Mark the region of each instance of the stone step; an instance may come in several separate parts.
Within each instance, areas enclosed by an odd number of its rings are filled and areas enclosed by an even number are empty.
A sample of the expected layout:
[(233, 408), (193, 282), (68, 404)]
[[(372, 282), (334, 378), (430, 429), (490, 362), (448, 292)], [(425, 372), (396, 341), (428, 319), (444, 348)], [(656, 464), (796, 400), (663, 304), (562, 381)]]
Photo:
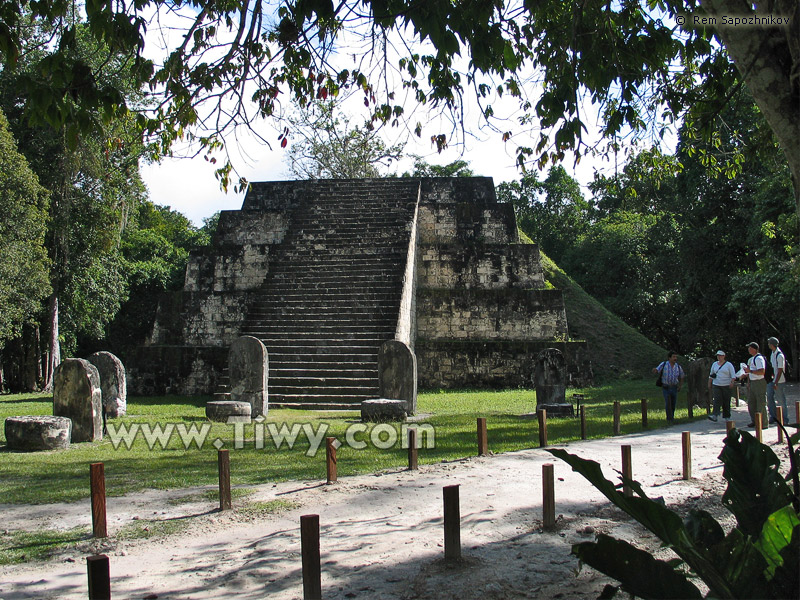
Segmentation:
[(308, 265), (294, 270), (272, 270), (270, 281), (277, 283), (289, 281), (315, 283), (336, 282), (344, 279), (351, 280), (379, 281), (399, 284), (402, 280), (402, 272), (398, 273), (397, 265), (390, 269), (385, 265), (374, 266), (368, 265), (328, 266), (312, 266)]
[(378, 386), (373, 382), (365, 382), (365, 385), (357, 386), (336, 386), (330, 385), (308, 386), (292, 385), (286, 386), (269, 384), (268, 392), (270, 396), (274, 395), (333, 396), (350, 396), (373, 395), (378, 391)]
[(370, 375), (362, 377), (349, 377), (350, 373), (338, 373), (337, 376), (312, 376), (300, 375), (292, 377), (272, 376), (269, 379), (269, 384), (270, 390), (273, 386), (280, 387), (298, 386), (301, 387), (319, 387), (323, 386), (342, 387), (363, 387), (366, 385), (369, 387), (375, 386), (375, 382), (370, 371)]
[(321, 364), (308, 366), (307, 368), (288, 368), (284, 365), (270, 364), (269, 375), (270, 381), (274, 379), (281, 382), (291, 379), (313, 378), (324, 379), (330, 378), (334, 379), (346, 377), (347, 378), (370, 379), (377, 381), (378, 376), (377, 363), (348, 363), (345, 368), (338, 365), (330, 365), (326, 368)]
[(360, 401), (347, 403), (333, 403), (335, 402), (324, 403), (285, 402), (285, 401), (274, 403), (270, 400), (270, 407), (278, 409), (299, 409), (306, 410), (329, 411), (360, 411)]
[[(394, 255), (387, 257), (372, 255), (364, 255), (360, 256), (339, 254), (298, 257), (289, 256), (288, 252), (278, 257), (271, 263), (270, 273), (293, 272), (302, 270), (334, 268), (340, 270), (349, 270), (364, 267), (374, 270), (393, 269), (399, 259), (405, 261), (406, 252), (397, 251)], [(293, 262), (285, 262), (291, 260)]]
[(316, 334), (310, 331), (298, 332), (290, 330), (282, 331), (265, 331), (257, 328), (253, 328), (250, 335), (257, 337), (268, 347), (273, 346), (283, 346), (287, 344), (318, 345), (343, 345), (357, 343), (381, 344), (393, 337), (394, 331), (379, 332), (368, 331), (349, 333), (339, 333), (334, 337), (330, 333)]
[(302, 366), (307, 365), (313, 368), (323, 364), (339, 364), (342, 369), (355, 365), (373, 365), (377, 368), (378, 349), (368, 352), (326, 353), (293, 353), (285, 352), (280, 348), (270, 354), (270, 366), (274, 362), (275, 368), (287, 368), (298, 369), (298, 365)]
[(377, 349), (390, 338), (376, 337), (368, 339), (337, 339), (285, 338), (281, 339), (258, 337), (270, 353), (289, 350), (296, 350), (300, 353), (318, 353), (337, 352), (343, 349), (359, 351), (370, 348)]
[(325, 280), (319, 280), (316, 278), (299, 278), (295, 280), (281, 279), (270, 282), (268, 289), (278, 291), (301, 291), (309, 289), (317, 290), (322, 289), (336, 290), (357, 288), (362, 289), (367, 289), (371, 291), (389, 291), (397, 289), (401, 283), (373, 278), (357, 277), (353, 276), (343, 278), (339, 281), (335, 281), (328, 278)]
[[(325, 298), (330, 300), (341, 299), (357, 299), (361, 300), (374, 299), (391, 299), (397, 297), (399, 298), (400, 293), (399, 289), (396, 293), (389, 292), (354, 289), (347, 291), (341, 290), (329, 291), (325, 292)], [(303, 290), (275, 290), (279, 300), (291, 301), (293, 299), (314, 299), (317, 294), (312, 291), (307, 292)], [(269, 288), (263, 291), (268, 292)], [(261, 298), (265, 297), (262, 294)]]
[(375, 393), (359, 395), (307, 395), (275, 394), (275, 397), (270, 396), (270, 405), (279, 406), (285, 404), (294, 405), (298, 408), (312, 409), (317, 410), (351, 408), (354, 410), (360, 409), (360, 403), (365, 400), (375, 398), (378, 396), (376, 387)]
[(379, 300), (352, 298), (345, 301), (332, 301), (320, 296), (316, 298), (294, 299), (283, 299), (278, 296), (266, 298), (253, 303), (254, 310), (283, 308), (292, 311), (302, 308), (319, 309), (329, 312), (344, 314), (351, 310), (355, 312), (370, 310), (375, 312), (380, 316), (386, 316), (385, 310), (395, 314), (399, 309), (399, 293), (396, 298)]
[(367, 248), (359, 246), (341, 246), (314, 248), (312, 243), (308, 245), (288, 248), (281, 258), (291, 260), (309, 260), (321, 263), (326, 259), (332, 260), (336, 258), (340, 260), (350, 260), (354, 258), (385, 260), (389, 261), (393, 259), (406, 256), (408, 250), (399, 247), (381, 246), (374, 245)]
[(282, 357), (293, 356), (321, 356), (334, 354), (338, 355), (344, 353), (348, 355), (374, 355), (376, 358), (380, 346), (382, 342), (368, 345), (362, 344), (360, 340), (357, 345), (350, 341), (343, 341), (337, 345), (332, 343), (325, 345), (314, 345), (313, 340), (303, 340), (301, 343), (267, 346), (270, 358), (275, 357), (275, 360), (282, 360)]
[(245, 325), (266, 333), (272, 332), (319, 333), (319, 332), (332, 334), (339, 333), (343, 334), (369, 332), (387, 332), (396, 330), (396, 318), (389, 318), (379, 319), (372, 315), (365, 315), (361, 317), (346, 318), (350, 315), (342, 315), (336, 319), (341, 313), (334, 313), (318, 315), (310, 313), (300, 314), (292, 314), (264, 311), (250, 317), (253, 319)]

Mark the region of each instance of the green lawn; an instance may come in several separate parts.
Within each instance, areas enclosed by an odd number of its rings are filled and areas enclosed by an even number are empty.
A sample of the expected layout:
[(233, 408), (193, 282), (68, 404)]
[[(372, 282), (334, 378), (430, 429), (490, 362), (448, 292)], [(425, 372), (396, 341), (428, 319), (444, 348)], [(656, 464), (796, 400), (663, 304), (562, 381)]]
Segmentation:
[[(107, 436), (102, 442), (73, 444), (69, 450), (29, 453), (6, 451), (4, 432), (0, 432), (0, 503), (33, 504), (73, 501), (89, 497), (89, 463), (104, 462), (107, 495), (116, 496), (148, 488), (165, 489), (216, 484), (217, 480), (217, 451), (211, 442), (219, 437), (230, 450), (232, 485), (257, 484), (273, 481), (325, 478), (325, 441), (315, 456), (306, 456), (310, 443), (302, 431), (291, 450), (284, 444), (279, 451), (271, 441), (270, 430), (306, 426), (315, 436), (335, 436), (343, 441), (348, 427), (359, 423), (358, 412), (333, 413), (292, 410), (271, 410), (263, 426), (265, 444), (259, 449), (254, 425), (244, 425), (245, 443), (242, 449), (235, 448), (233, 425), (217, 423), (209, 424), (204, 415), (205, 398), (163, 397), (129, 399), (127, 416), (109, 422), (115, 426), (154, 425), (209, 429), (205, 444), (198, 449), (196, 444), (186, 449), (176, 433), (165, 447), (150, 449), (141, 433), (128, 449), (123, 441), (115, 446)], [(520, 417), (535, 410), (535, 393), (526, 389), (501, 391), (461, 391), (419, 394), (420, 425), (432, 425), (435, 431), (435, 448), (420, 448), (419, 461), (423, 464), (474, 456), (476, 450), (475, 419), (480, 416), (487, 417), (490, 449), (494, 454), (538, 446), (538, 425), (535, 418)], [(648, 397), (650, 429), (665, 426), (662, 394), (649, 380), (623, 380), (590, 389), (568, 391), (568, 396), (577, 391), (587, 395), (587, 435), (593, 438), (611, 436), (613, 403), (616, 399), (622, 402), (622, 433), (641, 431), (640, 398)], [(345, 444), (338, 451), (338, 472), (340, 476), (371, 472), (407, 464), (407, 452), (398, 442), (393, 448), (381, 449), (368, 442), (365, 449), (354, 449)], [(0, 396), (0, 418), (21, 415), (52, 414), (52, 396), (40, 394)], [(548, 435), (550, 444), (579, 438), (579, 420), (549, 420)], [(686, 397), (682, 392), (676, 419), (687, 420)], [(372, 424), (367, 432), (357, 432), (356, 439), (369, 441)], [(399, 425), (392, 425), (401, 438)]]

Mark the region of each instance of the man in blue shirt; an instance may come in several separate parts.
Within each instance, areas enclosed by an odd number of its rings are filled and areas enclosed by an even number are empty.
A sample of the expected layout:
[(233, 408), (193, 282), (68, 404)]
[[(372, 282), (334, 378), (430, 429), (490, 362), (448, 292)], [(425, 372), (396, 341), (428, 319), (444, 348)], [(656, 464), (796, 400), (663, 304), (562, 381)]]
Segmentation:
[(665, 409), (668, 424), (674, 422), (674, 413), (677, 402), (677, 394), (681, 389), (685, 375), (683, 369), (677, 363), (677, 352), (669, 352), (667, 360), (659, 364), (652, 372), (662, 374), (662, 391), (665, 403)]

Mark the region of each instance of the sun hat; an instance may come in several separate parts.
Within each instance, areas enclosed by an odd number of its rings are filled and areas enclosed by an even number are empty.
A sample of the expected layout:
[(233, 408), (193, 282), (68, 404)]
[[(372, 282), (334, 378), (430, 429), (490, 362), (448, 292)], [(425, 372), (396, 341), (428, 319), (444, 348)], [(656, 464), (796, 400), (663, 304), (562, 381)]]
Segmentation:
[(721, 356), (719, 355), (725, 356), (725, 352), (723, 350), (719, 350), (716, 352), (716, 356)]

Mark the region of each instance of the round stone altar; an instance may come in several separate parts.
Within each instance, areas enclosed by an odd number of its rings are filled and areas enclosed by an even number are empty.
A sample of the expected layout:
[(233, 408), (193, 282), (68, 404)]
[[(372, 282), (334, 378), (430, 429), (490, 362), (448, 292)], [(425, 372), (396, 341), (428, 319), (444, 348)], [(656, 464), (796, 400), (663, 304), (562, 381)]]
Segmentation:
[(405, 421), (407, 413), (407, 403), (403, 400), (379, 398), (362, 401), (361, 406), (361, 418), (363, 422), (378, 422)]
[(206, 415), (209, 420), (223, 422), (228, 422), (232, 418), (232, 422), (239, 422), (250, 423), (252, 407), (248, 402), (226, 401), (210, 401), (206, 403)]
[(4, 431), (8, 448), (12, 450), (31, 451), (62, 449), (68, 449), (71, 441), (72, 423), (71, 418), (54, 416), (18, 416), (5, 419)]

